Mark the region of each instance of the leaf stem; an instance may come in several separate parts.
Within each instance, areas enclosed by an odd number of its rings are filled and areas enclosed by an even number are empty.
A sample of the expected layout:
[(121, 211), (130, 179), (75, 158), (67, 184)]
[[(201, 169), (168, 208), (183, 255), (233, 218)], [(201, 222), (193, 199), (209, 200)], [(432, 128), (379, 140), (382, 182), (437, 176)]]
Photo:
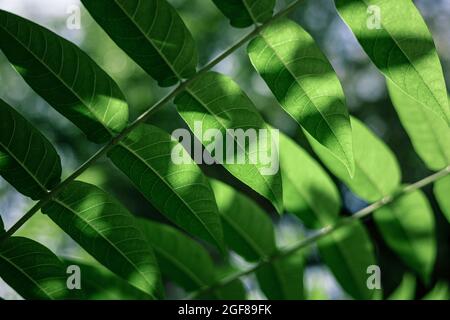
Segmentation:
[(422, 188), (446, 176), (450, 173), (450, 166), (447, 167), (410, 185), (405, 186), (392, 195), (386, 196), (381, 199), (358, 211), (351, 216), (342, 219), (338, 222), (336, 224), (324, 227), (318, 230), (312, 235), (308, 237), (289, 248), (284, 250), (280, 250), (275, 254), (261, 261), (255, 265), (247, 269), (225, 278), (211, 285), (203, 287), (183, 299), (195, 299), (201, 295), (212, 291), (227, 285), (240, 278), (249, 275), (253, 273), (265, 265), (272, 263), (278, 259), (292, 255), (300, 250), (313, 244), (319, 240), (344, 226), (349, 224), (357, 220), (361, 220), (366, 217), (367, 217), (376, 210), (396, 200), (401, 196), (412, 192)]
[(269, 19), (265, 23), (255, 27), (254, 30), (249, 33), (242, 38), (225, 51), (210, 62), (201, 69), (193, 76), (189, 79), (181, 82), (176, 88), (156, 103), (150, 107), (138, 117), (119, 134), (113, 138), (86, 161), (75, 171), (50, 191), (30, 209), (6, 232), (0, 236), (0, 240), (6, 239), (14, 234), (18, 230), (37, 212), (68, 185), (78, 177), (99, 159), (103, 156), (127, 136), (131, 132), (148, 119), (156, 110), (165, 105), (180, 93), (190, 84), (222, 61), (255, 36), (265, 28), (277, 19), (289, 14), (295, 7), (305, 0), (296, 0), (284, 9), (280, 11)]

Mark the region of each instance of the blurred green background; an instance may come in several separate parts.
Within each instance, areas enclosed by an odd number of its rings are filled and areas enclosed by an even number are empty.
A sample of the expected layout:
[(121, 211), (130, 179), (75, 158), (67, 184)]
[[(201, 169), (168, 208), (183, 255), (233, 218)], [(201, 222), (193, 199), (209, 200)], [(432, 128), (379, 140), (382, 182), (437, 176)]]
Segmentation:
[[(371, 63), (343, 22), (338, 17), (332, 0), (308, 0), (290, 16), (311, 33), (334, 67), (342, 83), (350, 112), (362, 120), (391, 147), (400, 162), (405, 183), (413, 182), (430, 174), (416, 154), (395, 112), (387, 95), (384, 78)], [(94, 22), (77, 0), (0, 0), (0, 8), (13, 12), (43, 25), (80, 46), (119, 83), (129, 102), (132, 120), (172, 89), (161, 88), (119, 49)], [(0, 53), (0, 97), (16, 108), (48, 137), (57, 148), (63, 162), (63, 178), (67, 176), (100, 147), (87, 141), (80, 131), (59, 114), (29, 88), (4, 57)], [(196, 40), (200, 54), (200, 66), (204, 65), (252, 29), (233, 29), (211, 0), (168, 0), (181, 15)], [(296, 139), (303, 146), (308, 149), (295, 122), (284, 113), (265, 84), (251, 66), (244, 46), (213, 69), (230, 76), (244, 89), (268, 122)], [(117, 197), (135, 214), (167, 222), (131, 185), (129, 181), (104, 158), (84, 173), (80, 179), (98, 185)], [(444, 70), (448, 87), (450, 83), (450, 0), (416, 0), (416, 4), (426, 21), (433, 35)], [(58, 255), (92, 259), (46, 217), (39, 213), (20, 230), (18, 234), (30, 237), (46, 245)], [(304, 277), (308, 298), (342, 299), (347, 297), (312, 247), (308, 254), (308, 263)], [(440, 212), (431, 194), (431, 187), (424, 189), (429, 196), (437, 220), (438, 256), (432, 282), (426, 285), (418, 281), (416, 297), (420, 298), (438, 283), (448, 283), (450, 279), (450, 226)], [(292, 216), (278, 217), (270, 205), (248, 189), (244, 188), (220, 167), (205, 168), (208, 174), (222, 179), (232, 184), (259, 202), (272, 216), (277, 227), (279, 245), (289, 245), (308, 234), (298, 219)], [(398, 286), (405, 273), (409, 271), (384, 243), (370, 219), (365, 222), (374, 240), (380, 264), (384, 291), (388, 294)], [(7, 229), (33, 204), (30, 200), (22, 196), (0, 178), (0, 213)], [(148, 121), (170, 131), (185, 126), (173, 107), (169, 103)], [(345, 208), (345, 214), (350, 214), (367, 205), (337, 181), (340, 188)], [(72, 12), (72, 6), (78, 6), (81, 10), (81, 29), (68, 30), (66, 23)], [(265, 298), (251, 277), (245, 279), (250, 298), (261, 299)], [(0, 296), (6, 298), (20, 298), (7, 285), (0, 280)], [(183, 292), (168, 282), (166, 291), (169, 298), (183, 297)], [(245, 266), (245, 262), (233, 256), (231, 261), (238, 267)], [(292, 1), (277, 0), (277, 9), (283, 8)]]

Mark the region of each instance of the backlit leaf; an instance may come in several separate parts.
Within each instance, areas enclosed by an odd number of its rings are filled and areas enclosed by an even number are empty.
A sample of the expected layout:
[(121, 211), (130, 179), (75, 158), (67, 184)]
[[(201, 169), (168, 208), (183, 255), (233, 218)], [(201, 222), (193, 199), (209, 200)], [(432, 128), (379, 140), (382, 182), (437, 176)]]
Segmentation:
[(196, 45), (189, 31), (175, 9), (165, 0), (83, 0), (81, 1), (96, 21), (121, 48), (140, 66), (162, 86), (170, 86), (182, 79), (191, 77), (196, 71), (197, 59), (197, 52)]
[(65, 265), (48, 249), (42, 245), (32, 240), (21, 237), (11, 237), (0, 242), (0, 277), (18, 293), (25, 299), (64, 299), (70, 297), (67, 289), (66, 282), (67, 277)]
[(11, 107), (0, 99), (0, 117), (1, 121), (0, 132), (0, 174), (20, 192), (34, 199), (38, 199), (44, 195), (48, 190), (52, 188), (60, 181), (61, 171), (61, 161), (56, 151), (49, 141), (23, 117)]
[[(183, 146), (177, 142), (167, 133), (160, 129), (150, 125), (141, 125), (116, 146), (108, 155), (116, 166), (127, 175), (137, 188), (157, 209), (174, 223), (192, 234), (223, 248), (223, 234), (217, 207), (209, 182), (200, 169), (190, 158)], [(171, 156), (172, 152), (181, 153), (187, 162), (179, 164), (174, 163)]]
[(450, 176), (447, 176), (435, 182), (434, 187), (434, 194), (439, 204), (441, 210), (444, 214), (450, 223)]
[(331, 151), (339, 161), (343, 163), (352, 175), (354, 168), (351, 128), (343, 91), (339, 81), (331, 65), (315, 43), (312, 37), (296, 23), (287, 19), (281, 19), (264, 29), (259, 36), (252, 40), (247, 48), (252, 64), (265, 81), (285, 111), (315, 139)]
[(106, 267), (141, 290), (153, 296), (157, 295), (159, 276), (159, 271), (152, 250), (148, 245), (142, 233), (138, 228), (136, 220), (119, 202), (102, 190), (92, 185), (76, 181), (71, 183), (48, 204), (41, 211), (46, 214), (71, 237), (98, 261)]
[[(348, 24), (363, 48), (373, 62), (388, 79), (400, 90), (411, 98), (426, 112), (432, 112), (448, 124), (450, 123), (450, 114), (445, 83), (442, 70), (432, 37), (421, 15), (411, 0), (397, 0), (393, 1), (379, 0), (335, 0), (339, 12), (344, 21)], [(369, 19), (379, 19), (372, 26), (368, 23)]]
[(123, 95), (119, 88), (109, 76), (87, 55), (75, 45), (52, 32), (32, 22), (0, 9), (0, 48), (28, 84), (52, 106), (81, 129), (92, 142), (102, 143), (118, 133), (127, 125), (128, 117), (128, 108)]
[(229, 19), (232, 26), (239, 28), (244, 28), (257, 23), (262, 23), (269, 19), (272, 15), (276, 0), (212, 0), (215, 4), (225, 16)]

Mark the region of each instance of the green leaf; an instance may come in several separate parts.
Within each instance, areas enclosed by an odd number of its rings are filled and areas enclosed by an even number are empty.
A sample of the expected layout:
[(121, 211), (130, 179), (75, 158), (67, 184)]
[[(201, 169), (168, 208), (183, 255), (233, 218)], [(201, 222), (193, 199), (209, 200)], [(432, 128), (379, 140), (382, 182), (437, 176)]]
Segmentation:
[(447, 176), (435, 182), (433, 191), (441, 210), (444, 214), (448, 221), (450, 222), (450, 196), (449, 198), (450, 190), (450, 176)]
[(435, 228), (434, 215), (426, 197), (420, 190), (404, 195), (392, 202), (374, 212), (374, 219), (383, 237), (387, 243), (402, 259), (405, 263), (422, 276), (423, 280), (428, 280), (433, 269), (437, 251), (437, 246), (435, 236)]
[(172, 280), (188, 291), (193, 291), (205, 286), (214, 282), (215, 278), (215, 271), (212, 260), (205, 249), (196, 242), (170, 226), (159, 223), (153, 222), (147, 219), (139, 219), (139, 223), (146, 237), (148, 242), (153, 248), (161, 270), (162, 274), (169, 279)]
[[(247, 293), (243, 283), (240, 279), (235, 279), (235, 280), (214, 290), (213, 294), (212, 292), (212, 298), (223, 300), (247, 300)], [(215, 273), (216, 277), (216, 282), (234, 275), (235, 273), (240, 271), (235, 268), (228, 265), (224, 265), (219, 267)], [(198, 298), (203, 299), (211, 299), (211, 294), (206, 294)]]
[[(167, 225), (151, 221), (147, 219), (140, 219), (140, 225), (149, 243), (154, 249), (162, 274), (169, 279), (174, 281), (188, 292), (194, 291), (207, 286), (212, 285), (223, 276), (223, 273), (218, 273), (207, 251), (199, 244), (179, 231)], [(236, 299), (242, 297), (242, 291), (245, 292), (242, 287), (242, 283), (238, 280), (233, 282), (222, 288), (214, 290), (211, 294), (204, 295), (202, 298), (224, 299)]]
[(61, 161), (56, 151), (49, 141), (23, 117), (11, 107), (0, 99), (0, 116), (2, 123), (0, 127), (0, 175), (2, 176), (21, 193), (36, 200), (43, 196), (48, 190), (52, 188), (60, 181), (61, 171)]
[(315, 141), (308, 135), (308, 139), (312, 147), (324, 164), (356, 194), (365, 200), (371, 202), (377, 201), (384, 196), (390, 195), (399, 187), (401, 176), (400, 170), (395, 156), (390, 149), (361, 122), (352, 116), (351, 121), (353, 132), (353, 139), (355, 159), (355, 172), (352, 179), (346, 169), (341, 163), (337, 162), (335, 157), (326, 149)]
[(213, 180), (212, 185), (216, 198), (223, 224), (225, 240), (228, 246), (234, 251), (249, 261), (257, 261), (270, 256), (276, 252), (276, 248), (274, 230), (272, 222), (267, 214), (255, 203), (229, 186), (217, 180)]
[(303, 284), (303, 280), (304, 258), (302, 252), (298, 252), (289, 256), (278, 259), (261, 267), (256, 273), (259, 284), (266, 297), (271, 300), (299, 300), (304, 299)]
[(214, 3), (219, 9), (230, 21), (231, 25), (237, 28), (244, 28), (257, 23), (263, 23), (272, 17), (273, 11), (276, 0), (213, 0)]
[(20, 295), (25, 299), (64, 299), (69, 297), (69, 292), (66, 285), (66, 269), (64, 264), (48, 249), (42, 245), (30, 239), (19, 237), (11, 237), (0, 241), (0, 277)]
[[(172, 139), (169, 134), (158, 128), (148, 125), (142, 125), (130, 134), (113, 149), (108, 154), (112, 161), (123, 173), (127, 175), (137, 188), (157, 209), (174, 223), (192, 234), (210, 242), (223, 249), (223, 234), (217, 207), (209, 182), (200, 169), (189, 157), (182, 145)], [(188, 162), (176, 165), (172, 160), (171, 153), (177, 150)]]
[(334, 224), (337, 220), (341, 204), (340, 195), (334, 183), (322, 167), (304, 150), (287, 136), (280, 134), (280, 166), (282, 173), (284, 205), (287, 211), (296, 215), (301, 219), (308, 228), (319, 228), (325, 226)]
[(415, 296), (416, 284), (416, 279), (413, 275), (409, 273), (405, 273), (400, 284), (391, 294), (388, 298), (390, 300), (414, 300)]
[[(350, 27), (363, 48), (373, 62), (387, 78), (391, 80), (397, 88), (414, 100), (426, 112), (433, 112), (436, 116), (442, 118), (448, 125), (450, 121), (450, 116), (445, 83), (442, 70), (432, 37), (422, 17), (411, 0), (398, 0), (394, 1), (376, 0), (335, 0), (339, 12), (342, 18)], [(368, 19), (380, 19), (380, 28), (368, 28)], [(379, 15), (370, 15), (370, 7), (379, 9)]]
[(191, 77), (195, 73), (198, 59), (196, 45), (189, 31), (175, 9), (165, 0), (148, 0), (144, 1), (136, 0), (81, 0), (84, 5), (96, 21), (116, 43), (120, 47), (140, 66), (151, 76), (158, 81), (159, 85), (164, 87), (172, 85), (182, 79)]
[(313, 38), (295, 22), (285, 19), (281, 19), (263, 30), (260, 35), (251, 41), (247, 50), (253, 65), (265, 81), (285, 111), (319, 142), (331, 151), (346, 167), (352, 175), (354, 169), (351, 129), (349, 117), (346, 106), (344, 94), (339, 81), (330, 63), (314, 42)]
[(414, 148), (417, 153), (422, 159), (428, 168), (432, 170), (438, 170), (443, 168), (450, 164), (450, 129), (447, 123), (434, 113), (422, 108), (420, 104), (402, 91), (388, 79), (387, 81), (390, 97), (402, 123), (410, 138)]
[(90, 300), (151, 300), (153, 297), (134, 287), (124, 280), (100, 265), (92, 265), (83, 263), (77, 260), (65, 259), (64, 261), (67, 266), (72, 265), (80, 266), (81, 280), (81, 289), (84, 295), (84, 298)]
[[(247, 96), (231, 78), (214, 72), (209, 72), (187, 86), (186, 90), (175, 99), (177, 109), (185, 121), (197, 137), (209, 151), (215, 151), (213, 156), (217, 163), (221, 164), (233, 175), (241, 181), (272, 202), (278, 212), (282, 213), (282, 189), (281, 176), (278, 170), (277, 138), (266, 124), (254, 105)], [(209, 136), (208, 132), (213, 130), (220, 130), (220, 135)], [(228, 156), (233, 156), (234, 161), (230, 161)], [(253, 138), (250, 133), (256, 133)], [(234, 129), (239, 131), (230, 132)], [(267, 160), (262, 158), (268, 156)]]
[(28, 84), (52, 106), (81, 129), (92, 142), (102, 143), (118, 133), (127, 126), (128, 114), (128, 108), (123, 95), (119, 88), (109, 76), (87, 55), (76, 46), (52, 32), (32, 22), (0, 9), (0, 48)]
[(367, 268), (372, 265), (377, 265), (374, 249), (368, 233), (363, 225), (358, 221), (354, 221), (352, 224), (345, 226), (326, 236), (318, 242), (320, 256), (331, 270), (337, 280), (346, 292), (356, 299), (373, 299), (379, 290), (372, 290), (368, 288), (367, 281), (370, 274), (367, 273)]
[(447, 284), (444, 280), (440, 280), (442, 281), (437, 282), (434, 288), (429, 292), (421, 299), (425, 300), (449, 300), (450, 296), (450, 289), (448, 283)]
[(153, 252), (147, 244), (145, 237), (139, 229), (136, 220), (119, 202), (102, 190), (92, 185), (76, 181), (71, 183), (48, 204), (42, 209), (43, 213), (48, 215), (54, 222), (99, 262), (112, 271), (129, 282), (137, 288), (151, 295), (155, 296), (158, 289), (159, 272)]

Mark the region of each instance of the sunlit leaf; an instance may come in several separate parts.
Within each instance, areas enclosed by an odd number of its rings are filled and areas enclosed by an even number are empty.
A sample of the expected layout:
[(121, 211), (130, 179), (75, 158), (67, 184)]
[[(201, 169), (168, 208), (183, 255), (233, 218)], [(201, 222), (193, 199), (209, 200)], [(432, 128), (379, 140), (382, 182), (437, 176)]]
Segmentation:
[(390, 300), (412, 300), (415, 298), (416, 282), (415, 276), (409, 273), (405, 273), (399, 285), (391, 294), (388, 298)]
[[(223, 248), (223, 234), (217, 207), (212, 190), (207, 179), (197, 165), (190, 159), (188, 154), (178, 142), (174, 141), (169, 134), (158, 128), (148, 125), (143, 125), (134, 131), (108, 154), (112, 161), (123, 173), (127, 175), (137, 188), (158, 210), (176, 224), (192, 234), (206, 240)], [(172, 161), (171, 155), (176, 147), (187, 161), (186, 163), (176, 164)]]
[[(272, 202), (277, 211), (282, 213), (282, 189), (281, 176), (278, 170), (278, 158), (276, 137), (270, 130), (252, 102), (247, 96), (231, 78), (214, 72), (209, 72), (188, 86), (185, 91), (174, 100), (179, 112), (199, 140), (204, 144), (207, 149), (214, 148), (213, 158), (220, 163), (232, 174), (241, 181)], [(207, 135), (214, 130), (219, 130), (221, 134), (212, 136)]]
[(280, 134), (280, 166), (282, 173), (284, 205), (287, 211), (296, 215), (302, 220), (308, 228), (319, 228), (336, 222), (341, 205), (340, 195), (336, 187), (331, 179), (322, 167), (304, 150), (287, 136)]
[[(189, 292), (194, 291), (213, 284), (220, 279), (218, 276), (223, 276), (223, 274), (217, 272), (212, 260), (207, 251), (199, 244), (179, 231), (172, 227), (145, 219), (140, 219), (140, 225), (149, 243), (154, 249), (162, 274), (169, 279), (175, 282)], [(237, 280), (222, 288), (218, 288), (207, 294), (201, 298), (227, 299), (235, 299), (242, 298), (242, 291), (245, 298), (245, 290), (243, 290), (241, 282)]]
[(391, 203), (375, 211), (374, 215), (374, 219), (384, 239), (387, 243), (399, 256), (404, 262), (419, 274), (427, 281), (433, 269), (437, 251), (437, 246), (435, 236), (435, 225), (433, 212), (427, 199), (421, 191), (417, 191), (402, 196)]
[(318, 242), (320, 255), (332, 272), (343, 289), (355, 299), (373, 299), (378, 295), (380, 290), (376, 289), (373, 290), (368, 288), (367, 281), (370, 275), (367, 272), (367, 268), (373, 265), (377, 265), (374, 249), (368, 233), (363, 225), (359, 221), (355, 221), (351, 224), (343, 227), (325, 237)]
[(40, 198), (60, 181), (61, 171), (61, 161), (56, 151), (49, 141), (23, 117), (11, 107), (0, 99), (0, 117), (1, 121), (0, 132), (0, 174), (20, 192), (34, 199)]
[(30, 239), (19, 237), (11, 237), (0, 242), (0, 277), (19, 294), (26, 299), (65, 299), (70, 297), (66, 284), (66, 269), (64, 264), (48, 249), (42, 245)]
[(309, 137), (308, 138), (312, 147), (324, 164), (356, 194), (365, 200), (371, 202), (379, 200), (384, 196), (391, 195), (398, 187), (400, 183), (401, 175), (399, 167), (395, 156), (389, 148), (373, 133), (361, 122), (352, 116), (353, 139), (355, 159), (355, 172), (352, 179), (346, 169), (329, 151)]
[(52, 32), (32, 22), (0, 9), (0, 48), (28, 84), (52, 106), (76, 125), (85, 133), (90, 140), (99, 143), (104, 142), (119, 132), (127, 125), (128, 117), (128, 108), (123, 95), (119, 88), (109, 76), (86, 54), (73, 44)]
[(127, 282), (113, 273), (99, 265), (92, 265), (83, 263), (77, 260), (71, 260), (65, 259), (64, 261), (66, 265), (77, 265), (80, 269), (81, 279), (81, 288), (85, 299), (94, 300), (148, 300), (153, 299), (153, 297), (138, 289), (131, 285)]
[(262, 23), (269, 19), (272, 15), (276, 0), (212, 0), (215, 4), (225, 16), (229, 19), (232, 26), (239, 28), (244, 28), (257, 23)]
[(231, 187), (215, 179), (212, 183), (223, 224), (225, 240), (228, 246), (234, 251), (249, 261), (257, 261), (272, 255), (276, 250), (274, 231), (273, 225), (268, 215), (251, 200), (238, 192)]
[(351, 128), (343, 91), (339, 81), (331, 65), (315, 43), (312, 37), (296, 23), (287, 19), (282, 19), (272, 24), (261, 32), (259, 36), (251, 41), (247, 50), (253, 65), (265, 81), (285, 111), (319, 142), (331, 151), (340, 162), (344, 164), (351, 174), (354, 170)]
[(387, 81), (389, 92), (394, 106), (404, 127), (410, 138), (416, 152), (422, 159), (429, 169), (434, 170), (439, 170), (450, 164), (450, 129), (447, 123), (440, 117), (435, 114), (425, 109), (415, 100), (406, 94), (396, 86), (389, 80)]
[(148, 245), (142, 233), (139, 229), (136, 220), (119, 202), (102, 190), (94, 186), (81, 182), (76, 181), (71, 183), (41, 210), (46, 214), (100, 263), (141, 290), (153, 296), (158, 295), (159, 270), (152, 250)]
[(442, 280), (438, 282), (437, 282), (434, 288), (426, 294), (423, 298), (423, 300), (448, 300), (450, 297), (450, 291), (449, 284)]
[(432, 37), (421, 15), (411, 0), (397, 0), (393, 1), (377, 0), (335, 0), (339, 12), (344, 21), (349, 25), (359, 42), (370, 58), (385, 76), (400, 90), (412, 99), (426, 112), (432, 112), (449, 124), (450, 120), (450, 114), (445, 83), (442, 70)]
[(81, 1), (96, 21), (121, 48), (140, 66), (162, 86), (171, 86), (181, 79), (188, 78), (196, 72), (197, 58), (197, 52), (196, 45), (189, 31), (175, 9), (165, 0), (83, 0)]

